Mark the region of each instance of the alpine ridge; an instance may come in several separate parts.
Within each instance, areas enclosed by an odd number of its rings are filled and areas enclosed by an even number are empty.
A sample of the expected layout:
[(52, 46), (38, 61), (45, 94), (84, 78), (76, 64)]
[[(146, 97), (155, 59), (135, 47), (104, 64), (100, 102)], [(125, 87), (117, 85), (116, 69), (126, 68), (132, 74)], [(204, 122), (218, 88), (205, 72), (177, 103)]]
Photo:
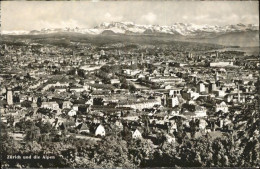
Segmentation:
[(165, 34), (195, 37), (197, 36), (204, 37), (211, 35), (219, 35), (227, 33), (242, 32), (259, 31), (259, 26), (254, 24), (250, 24), (246, 25), (241, 23), (234, 25), (219, 26), (217, 25), (199, 25), (187, 23), (175, 23), (171, 26), (149, 25), (142, 25), (136, 24), (132, 22), (113, 22), (109, 23), (105, 22), (93, 28), (77, 28), (79, 27), (73, 28), (56, 28), (52, 29), (46, 28), (40, 30), (24, 31), (2, 31), (2, 34), (18, 35), (25, 34), (35, 35), (40, 34), (44, 34), (68, 32), (85, 34), (89, 34), (96, 35), (101, 34), (104, 32), (109, 32), (112, 34), (128, 34), (132, 35), (147, 34)]

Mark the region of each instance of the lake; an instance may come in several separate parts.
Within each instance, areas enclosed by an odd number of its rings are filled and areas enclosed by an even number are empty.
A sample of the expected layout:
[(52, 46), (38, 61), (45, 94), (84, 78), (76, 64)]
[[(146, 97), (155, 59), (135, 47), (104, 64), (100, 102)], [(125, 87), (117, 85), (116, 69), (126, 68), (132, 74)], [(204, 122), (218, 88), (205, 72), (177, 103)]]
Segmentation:
[(217, 51), (221, 52), (226, 51), (238, 51), (245, 52), (245, 55), (259, 55), (259, 46), (255, 47), (246, 47), (230, 48), (226, 48), (214, 50), (211, 51)]

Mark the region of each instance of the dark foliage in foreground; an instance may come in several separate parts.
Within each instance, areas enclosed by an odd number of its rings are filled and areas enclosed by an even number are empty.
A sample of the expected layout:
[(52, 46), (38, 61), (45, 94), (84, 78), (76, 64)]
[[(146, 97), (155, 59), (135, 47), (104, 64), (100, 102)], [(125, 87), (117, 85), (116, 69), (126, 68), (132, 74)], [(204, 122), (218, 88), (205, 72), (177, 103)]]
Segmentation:
[[(50, 124), (27, 122), (20, 124), (20, 129), (25, 128), (25, 137), (23, 141), (14, 141), (12, 137), (13, 133), (13, 127), (1, 123), (1, 162), (3, 167), (65, 167), (88, 168), (92, 167), (99, 168), (128, 167), (259, 167), (260, 155), (259, 132), (260, 122), (259, 113), (251, 109), (247, 109), (241, 114), (236, 116), (237, 121), (248, 121), (245, 123), (235, 125), (236, 131), (224, 134), (222, 137), (218, 137), (214, 139), (208, 134), (197, 138), (190, 139), (184, 131), (176, 135), (176, 142), (169, 143), (164, 139), (158, 138), (160, 144), (154, 145), (152, 141), (145, 139), (137, 140), (133, 139), (123, 132), (115, 130), (113, 133), (98, 141), (77, 139), (73, 133), (70, 137), (66, 137), (66, 130), (59, 135), (57, 130), (52, 128)], [(41, 159), (27, 160), (11, 159), (7, 159), (7, 155), (33, 156), (38, 155)], [(43, 159), (49, 157), (51, 159)]]

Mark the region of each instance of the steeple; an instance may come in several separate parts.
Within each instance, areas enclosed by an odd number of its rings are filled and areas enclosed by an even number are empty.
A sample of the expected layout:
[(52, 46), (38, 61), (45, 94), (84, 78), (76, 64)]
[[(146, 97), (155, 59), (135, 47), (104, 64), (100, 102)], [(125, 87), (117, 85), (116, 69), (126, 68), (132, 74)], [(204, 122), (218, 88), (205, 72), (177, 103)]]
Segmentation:
[(239, 83), (238, 85), (238, 91), (237, 89), (238, 93), (238, 101), (240, 104), (241, 99), (240, 98), (240, 94)]

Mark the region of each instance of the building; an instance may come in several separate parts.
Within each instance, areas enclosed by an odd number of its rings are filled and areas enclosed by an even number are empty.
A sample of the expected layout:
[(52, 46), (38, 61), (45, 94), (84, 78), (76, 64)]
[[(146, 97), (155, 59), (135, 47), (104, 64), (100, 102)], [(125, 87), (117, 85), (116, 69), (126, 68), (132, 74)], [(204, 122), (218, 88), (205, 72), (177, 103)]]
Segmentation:
[(213, 91), (213, 92), (217, 97), (224, 98), (226, 94), (225, 91), (221, 90), (215, 90), (217, 91)]
[(181, 93), (181, 89), (176, 88), (174, 89), (170, 89), (169, 94), (171, 96), (176, 95), (180, 95)]
[(197, 117), (203, 117), (207, 116), (207, 112), (206, 114), (207, 109), (205, 107), (201, 106), (195, 106), (195, 113)]
[(120, 84), (120, 80), (118, 79), (111, 79), (110, 82), (112, 84)]
[(62, 108), (65, 109), (65, 108), (70, 109), (72, 105), (73, 104), (69, 101), (64, 101), (62, 105)]
[(174, 96), (168, 99), (168, 107), (174, 107), (179, 105), (179, 100), (177, 96)]
[(229, 61), (231, 62), (212, 62), (210, 63), (210, 67), (222, 67), (233, 66), (233, 62)]
[(216, 83), (219, 79), (218, 72), (216, 70), (215, 77), (215, 78)]
[(99, 136), (97, 135), (101, 136), (105, 136), (105, 130), (104, 126), (100, 124), (96, 129), (95, 132), (95, 136)]
[(68, 112), (69, 117), (70, 115), (71, 117), (76, 115), (77, 114), (76, 110), (72, 109)]
[(183, 91), (182, 94), (183, 99), (188, 100), (193, 99), (191, 100), (195, 100), (201, 95), (199, 93), (195, 92), (190, 89)]
[(219, 52), (217, 51), (215, 51), (216, 58), (220, 57), (219, 56)]
[(46, 91), (52, 87), (68, 87), (69, 85), (69, 83), (65, 82), (57, 82), (55, 83), (49, 83), (45, 85), (42, 89), (42, 91)]
[(167, 134), (166, 135), (166, 141), (169, 143), (175, 143), (176, 141), (175, 137), (171, 136)]
[(42, 102), (42, 103), (41, 107), (44, 108), (55, 110), (61, 110), (59, 108), (59, 104), (56, 102)]
[(89, 126), (88, 128), (87, 124), (82, 124), (84, 123), (80, 124), (79, 128), (79, 132), (82, 134), (86, 134), (90, 133)]
[(8, 88), (7, 91), (7, 104), (9, 105), (13, 105), (13, 94), (11, 88)]
[(155, 77), (149, 77), (149, 79), (151, 82), (160, 83), (169, 84), (180, 83), (184, 81), (182, 78), (170, 76), (159, 76)]
[(161, 101), (157, 100), (152, 99), (154, 100), (138, 101), (133, 101), (119, 102), (117, 106), (118, 107), (127, 107), (140, 110), (147, 108), (152, 108), (157, 105), (161, 105)]
[(132, 138), (134, 139), (138, 139), (142, 138), (142, 136), (141, 132), (137, 129), (132, 133)]
[(222, 112), (226, 113), (228, 112), (228, 107), (224, 101), (223, 100), (220, 104), (216, 104), (215, 109), (216, 112), (220, 111), (224, 111)]
[(85, 91), (85, 88), (83, 87), (72, 87), (71, 86), (70, 91), (79, 92), (79, 93)]
[(204, 92), (206, 91), (205, 86), (205, 85), (201, 80), (197, 85), (197, 90), (199, 93)]
[(207, 120), (201, 119), (200, 119), (199, 123), (200, 121), (199, 125), (199, 129), (204, 130), (205, 130), (207, 125), (208, 125), (206, 121)]
[(104, 56), (105, 55), (105, 51), (103, 50), (101, 50), (100, 53), (101, 56)]
[(217, 88), (216, 83), (211, 83), (209, 86), (209, 91), (210, 93), (217, 90)]
[(190, 59), (194, 58), (193, 57), (192, 53), (190, 52), (188, 52), (187, 58)]
[(33, 97), (32, 100), (32, 104), (30, 105), (34, 108), (38, 107), (37, 106), (37, 102), (38, 98), (37, 97)]

